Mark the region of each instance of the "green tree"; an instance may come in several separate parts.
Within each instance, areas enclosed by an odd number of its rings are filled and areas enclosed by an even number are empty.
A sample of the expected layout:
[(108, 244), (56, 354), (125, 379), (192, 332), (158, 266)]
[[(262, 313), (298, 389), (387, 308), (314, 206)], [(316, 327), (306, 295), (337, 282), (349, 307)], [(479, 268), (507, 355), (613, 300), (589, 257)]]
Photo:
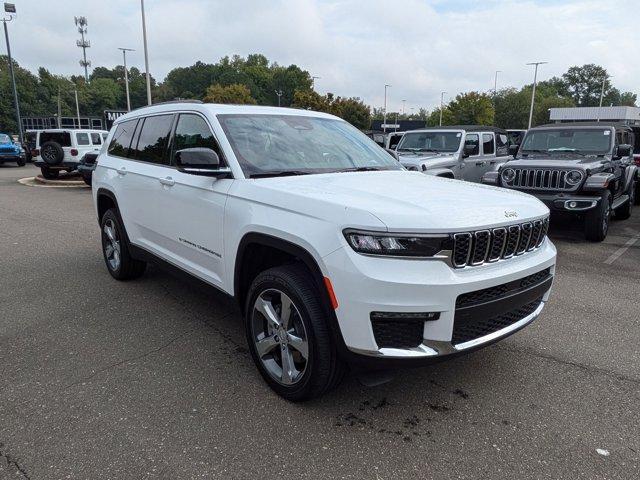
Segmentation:
[(292, 107), (313, 110), (332, 114), (342, 118), (359, 129), (365, 129), (369, 128), (371, 121), (371, 115), (370, 108), (357, 97), (346, 98), (340, 97), (335, 97), (331, 92), (323, 96), (312, 90), (297, 90), (294, 94)]
[(226, 86), (215, 84), (207, 88), (204, 100), (206, 102), (228, 104), (257, 104), (256, 100), (251, 96), (251, 92), (245, 85), (239, 84), (234, 84)]
[(491, 97), (486, 94), (472, 91), (467, 93), (457, 95), (455, 99), (448, 104), (447, 108), (451, 113), (453, 118), (452, 121), (454, 124), (467, 125), (477, 124), (484, 125), (492, 125), (494, 120), (494, 109)]

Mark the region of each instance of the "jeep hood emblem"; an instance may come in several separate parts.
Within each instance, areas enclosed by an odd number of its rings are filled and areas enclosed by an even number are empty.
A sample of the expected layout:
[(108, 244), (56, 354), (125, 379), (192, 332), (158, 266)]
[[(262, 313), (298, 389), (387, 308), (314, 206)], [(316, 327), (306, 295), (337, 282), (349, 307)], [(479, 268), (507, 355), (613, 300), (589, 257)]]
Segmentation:
[(505, 217), (508, 218), (517, 218), (518, 216), (517, 212), (515, 211), (505, 210)]

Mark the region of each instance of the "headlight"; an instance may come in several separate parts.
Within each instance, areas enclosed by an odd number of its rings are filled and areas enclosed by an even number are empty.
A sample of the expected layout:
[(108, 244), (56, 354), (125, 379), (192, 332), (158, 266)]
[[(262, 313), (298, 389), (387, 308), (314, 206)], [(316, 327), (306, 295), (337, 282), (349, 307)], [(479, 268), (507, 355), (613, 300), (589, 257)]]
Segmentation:
[(450, 236), (446, 234), (438, 235), (422, 235), (381, 233), (352, 230), (345, 230), (344, 234), (350, 246), (358, 253), (374, 255), (418, 257), (432, 257), (442, 250), (450, 250), (454, 247)]
[(501, 177), (504, 183), (511, 183), (515, 179), (516, 173), (514, 169), (510, 168), (506, 168), (501, 174)]
[(575, 185), (579, 184), (582, 180), (583, 176), (582, 172), (575, 170), (571, 170), (566, 176), (566, 182), (571, 185)]

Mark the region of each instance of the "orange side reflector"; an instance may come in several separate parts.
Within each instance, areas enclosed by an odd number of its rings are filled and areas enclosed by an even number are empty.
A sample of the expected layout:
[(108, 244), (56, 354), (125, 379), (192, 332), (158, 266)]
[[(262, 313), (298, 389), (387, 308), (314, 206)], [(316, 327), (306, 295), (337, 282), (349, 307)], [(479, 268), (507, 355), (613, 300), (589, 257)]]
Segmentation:
[(336, 310), (339, 306), (330, 280), (328, 277), (324, 277), (324, 283), (333, 309)]

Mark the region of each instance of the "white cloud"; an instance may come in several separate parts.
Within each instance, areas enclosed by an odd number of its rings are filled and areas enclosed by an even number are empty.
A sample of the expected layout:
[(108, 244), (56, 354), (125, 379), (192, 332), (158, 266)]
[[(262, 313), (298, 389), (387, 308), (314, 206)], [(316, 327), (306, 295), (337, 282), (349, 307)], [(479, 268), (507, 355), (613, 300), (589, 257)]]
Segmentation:
[[(382, 105), (385, 82), (391, 84), (389, 109), (400, 108), (402, 98), (407, 100), (407, 108), (438, 105), (441, 90), (446, 90), (452, 96), (461, 91), (492, 89), (495, 70), (501, 70), (499, 86), (519, 86), (532, 80), (532, 70), (524, 63), (537, 60), (550, 61), (539, 70), (542, 79), (561, 74), (571, 65), (597, 63), (607, 67), (617, 88), (638, 92), (639, 65), (634, 60), (640, 14), (636, 0), (585, 1), (513, 0), (475, 2), (471, 0), (436, 1), (408, 0), (308, 0), (284, 1), (237, 0), (233, 2), (206, 0), (146, 0), (151, 70), (161, 80), (172, 67), (189, 65), (197, 61), (214, 62), (225, 55), (259, 52), (282, 64), (295, 63), (322, 78), (315, 83), (319, 91), (359, 97), (374, 106)], [(42, 65), (56, 73), (81, 74), (73, 15), (86, 15), (89, 20), (90, 58), (94, 64), (111, 66), (120, 63), (119, 46), (137, 48), (129, 57), (130, 64), (143, 67), (141, 24), (138, 0), (67, 0), (63, 1), (15, 0), (19, 13), (18, 19), (10, 24), (14, 56), (23, 65), (33, 70)]]

